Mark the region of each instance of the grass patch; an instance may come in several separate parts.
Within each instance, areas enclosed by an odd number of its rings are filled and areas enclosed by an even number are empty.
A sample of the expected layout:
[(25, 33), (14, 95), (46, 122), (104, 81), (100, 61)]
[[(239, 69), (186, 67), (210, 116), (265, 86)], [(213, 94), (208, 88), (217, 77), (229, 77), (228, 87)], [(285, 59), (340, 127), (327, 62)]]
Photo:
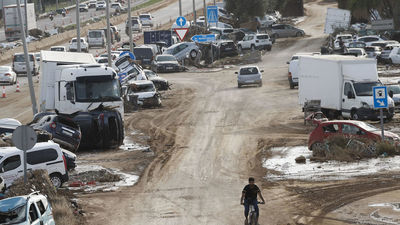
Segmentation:
[(131, 7), (131, 11), (133, 11), (141, 9), (152, 5), (163, 1), (164, 0), (148, 0), (150, 1), (146, 2), (134, 7)]

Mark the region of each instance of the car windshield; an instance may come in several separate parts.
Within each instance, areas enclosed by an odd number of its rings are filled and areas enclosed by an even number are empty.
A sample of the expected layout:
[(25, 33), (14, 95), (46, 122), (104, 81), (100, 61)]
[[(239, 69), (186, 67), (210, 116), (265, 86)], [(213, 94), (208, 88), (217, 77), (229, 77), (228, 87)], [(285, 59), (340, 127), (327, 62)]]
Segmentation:
[(86, 4), (81, 4), (78, 6), (82, 7), (86, 7)]
[(76, 98), (77, 102), (95, 102), (120, 101), (120, 90), (119, 92), (120, 86), (118, 80), (112, 79), (104, 79), (104, 76), (100, 76), (98, 77), (78, 77), (76, 84)]
[(144, 85), (138, 85), (136, 88), (135, 93), (146, 92), (154, 92), (155, 90), (154, 85), (152, 84), (146, 84)]
[[(77, 39), (72, 39), (72, 43), (76, 43), (77, 41)], [(83, 38), (82, 40), (81, 38), (80, 42), (84, 42)]]
[(381, 84), (377, 82), (369, 82), (367, 83), (353, 83), (357, 96), (371, 96), (373, 95), (373, 91), (372, 91), (374, 86), (380, 86)]
[(55, 47), (57, 48), (51, 48), (51, 51), (64, 51), (64, 48), (60, 47)]
[(26, 204), (19, 206), (12, 210), (7, 212), (0, 212), (0, 224), (4, 224), (2, 225), (9, 224), (19, 224), (25, 221), (26, 221)]
[(138, 58), (152, 58), (153, 56), (153, 52), (151, 48), (134, 48), (134, 55)]
[(147, 20), (151, 19), (151, 16), (149, 15), (140, 15), (140, 17), (139, 15), (140, 19), (145, 20)]
[(170, 56), (160, 55), (161, 56), (157, 56), (156, 61), (161, 61), (159, 62), (168, 61), (176, 61), (176, 58), (174, 56)]
[(257, 39), (269, 39), (269, 36), (267, 35), (259, 35), (258, 34)]
[(99, 58), (98, 63), (108, 63), (108, 59), (106, 58), (102, 58), (104, 59), (100, 59)]
[(247, 68), (241, 68), (240, 71), (240, 75), (249, 75), (256, 74), (258, 73), (258, 69), (255, 67), (249, 67)]
[(361, 128), (365, 130), (370, 132), (379, 130), (375, 127), (367, 123), (363, 122), (359, 122), (355, 125), (357, 125)]
[(149, 77), (156, 77), (157, 76), (154, 72), (150, 71), (145, 71), (146, 76)]
[(365, 43), (350, 43), (349, 46), (349, 48), (364, 48), (366, 46)]
[(10, 70), (10, 68), (8, 67), (0, 67), (0, 73), (3, 73), (11, 71)]
[(102, 36), (102, 32), (100, 31), (92, 31), (94, 32), (89, 32), (89, 38), (101, 38)]
[(388, 92), (392, 91), (394, 95), (395, 94), (400, 94), (400, 86), (398, 85), (389, 85), (391, 86), (387, 86)]

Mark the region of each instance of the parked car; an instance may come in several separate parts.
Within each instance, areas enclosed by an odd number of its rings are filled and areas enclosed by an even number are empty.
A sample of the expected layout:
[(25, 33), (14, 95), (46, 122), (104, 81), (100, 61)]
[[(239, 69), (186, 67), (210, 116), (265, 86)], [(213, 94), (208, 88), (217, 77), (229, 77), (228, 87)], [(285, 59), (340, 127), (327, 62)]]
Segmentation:
[(146, 45), (142, 45), (137, 47), (136, 47), (132, 50), (135, 52), (133, 52), (136, 58), (136, 61), (139, 61), (141, 66), (145, 68), (150, 68), (151, 65), (153, 60), (157, 53), (155, 49), (151, 46)]
[[(57, 188), (61, 187), (64, 182), (68, 181), (68, 175), (67, 171), (66, 162), (61, 149), (59, 145), (51, 141), (45, 142), (38, 143), (31, 149), (27, 151), (27, 170), (33, 170), (42, 169), (46, 170), (50, 177), (50, 179), (54, 186)], [(23, 171), (23, 156), (24, 152), (20, 150), (15, 147), (2, 147), (0, 150), (0, 176), (4, 177), (6, 187), (11, 185), (17, 178), (24, 175), (19, 171)]]
[(268, 34), (249, 34), (244, 37), (243, 40), (238, 42), (238, 48), (240, 52), (244, 49), (250, 49), (253, 51), (257, 49), (258, 50), (265, 50), (270, 51), (272, 48), (272, 43)]
[(0, 84), (10, 84), (8, 85), (16, 84), (17, 80), (17, 76), (15, 72), (14, 72), (10, 66), (0, 66)]
[(103, 1), (97, 1), (96, 6), (96, 11), (102, 10), (106, 10), (106, 3)]
[(108, 65), (108, 57), (96, 57), (95, 59), (97, 63), (101, 64)]
[(12, 134), (17, 127), (22, 125), (18, 120), (11, 118), (2, 118), (4, 119), (0, 119), (0, 135), (3, 135)]
[(368, 46), (364, 48), (364, 49), (367, 54), (367, 58), (371, 58), (376, 59), (380, 55), (382, 50), (381, 47), (375, 46)]
[(122, 8), (122, 5), (120, 3), (116, 2), (111, 4), (111, 8), (115, 10), (117, 12), (121, 12)]
[(294, 37), (301, 37), (305, 35), (305, 32), (302, 30), (298, 28), (293, 27), (292, 25), (282, 24), (274, 24), (276, 25), (272, 25), (271, 36), (275, 38)]
[(394, 47), (391, 51), (387, 60), (388, 63), (393, 64), (400, 64), (400, 47)]
[(213, 26), (210, 27), (212, 28), (222, 28), (233, 29), (233, 26), (229, 24), (221, 22), (219, 22), (215, 24), (214, 22)]
[(216, 35), (220, 36), (232, 33), (234, 32), (234, 29), (232, 28), (226, 28), (212, 27), (214, 28), (209, 28), (208, 30), (213, 33), (218, 34)]
[(38, 192), (34, 192), (28, 195), (12, 197), (4, 199), (0, 201), (0, 224), (5, 224), (34, 225), (56, 225), (53, 217), (52, 208), (47, 198), (43, 195)]
[[(41, 53), (39, 52), (35, 52), (37, 53), (34, 53), (35, 58), (38, 63), (40, 64), (41, 57)], [(40, 65), (39, 66), (40, 68)]]
[(384, 48), (383, 49), (379, 57), (378, 58), (378, 62), (387, 63), (391, 63), (390, 60), (390, 55), (393, 49), (397, 47), (400, 47), (400, 44), (389, 44)]
[(97, 30), (89, 30), (88, 32), (87, 39), (88, 47), (90, 48), (95, 47), (99, 47), (104, 48), (105, 46), (106, 39), (104, 30), (99, 29)]
[(192, 59), (192, 60), (196, 59), (196, 58), (199, 53), (199, 47), (193, 42), (182, 42), (173, 45), (166, 49), (163, 53), (163, 55), (172, 55), (177, 59), (175, 60), (181, 61), (186, 58), (188, 57)]
[(77, 158), (76, 154), (73, 153), (67, 150), (63, 149), (62, 148), (62, 152), (66, 160), (67, 170), (70, 171), (75, 169), (77, 165), (76, 164), (76, 156)]
[(237, 73), (238, 88), (240, 88), (244, 85), (251, 85), (256, 84), (261, 87), (262, 85), (262, 75), (261, 73), (265, 71), (261, 70), (261, 72), (257, 66), (245, 66), (240, 68), (239, 72), (235, 72), (236, 75)]
[(237, 47), (233, 41), (231, 40), (220, 40), (214, 43), (214, 44), (217, 50), (217, 57), (219, 58), (223, 58), (229, 56), (234, 56), (238, 55), (238, 51)]
[(83, 3), (81, 4), (79, 4), (79, 12), (88, 12), (89, 10), (89, 8), (87, 4)]
[(354, 55), (357, 57), (366, 58), (368, 56), (364, 49), (360, 48), (348, 48), (346, 53)]
[(52, 46), (50, 49), (50, 51), (55, 51), (66, 52), (67, 51), (65, 46)]
[(113, 33), (114, 39), (115, 40), (118, 42), (122, 41), (121, 40), (121, 35), (119, 33), (117, 26), (110, 26), (111, 31), (112, 35)]
[(62, 147), (71, 151), (75, 151), (79, 148), (81, 137), (81, 131), (79, 126), (73, 121), (67, 117), (62, 116), (61, 115), (40, 113), (35, 115), (33, 121), (29, 125), (36, 130), (44, 130), (52, 134), (52, 140), (57, 143)]
[[(17, 75), (20, 74), (26, 74), (26, 65), (24, 53), (15, 53), (13, 59), (13, 70)], [(39, 66), (33, 53), (29, 53), (29, 61), (31, 72), (33, 76), (38, 74), (39, 72), (38, 67), (39, 69)]]
[(334, 48), (335, 50), (339, 50), (341, 48), (339, 42), (340, 44), (340, 39), (341, 39), (345, 47), (348, 47), (349, 45), (353, 40), (353, 35), (351, 34), (337, 34), (334, 43)]
[[(70, 40), (69, 51), (72, 52), (76, 52), (77, 50), (77, 38), (72, 38), (71, 42)], [(88, 44), (84, 38), (82, 38), (80, 39), (80, 43), (81, 51), (84, 52), (88, 52)]]
[(167, 80), (166, 79), (159, 76), (158, 75), (158, 74), (150, 70), (146, 70), (145, 68), (144, 72), (148, 80), (152, 81), (158, 91), (164, 91), (169, 89), (169, 84)]
[(372, 36), (363, 36), (358, 38), (357, 41), (360, 41), (366, 43), (366, 46), (370, 46), (371, 44), (371, 43), (379, 41), (383, 41), (385, 40), (380, 37), (375, 35), (370, 35)]
[(183, 70), (183, 69), (180, 65), (176, 59), (173, 55), (164, 54), (162, 55), (157, 55), (153, 61), (152, 65), (151, 66), (152, 71), (157, 72), (155, 73), (162, 72), (179, 72)]
[[(128, 42), (123, 42), (120, 47), (121, 48), (116, 49), (119, 51), (130, 51), (130, 43)], [(137, 46), (136, 45), (133, 41), (132, 45), (133, 43), (133, 48)]]
[(152, 81), (146, 80), (141, 80), (137, 81), (132, 81), (128, 83), (126, 90), (125, 95), (124, 95), (127, 102), (129, 102), (131, 98), (136, 97), (138, 101), (138, 105), (140, 105), (144, 107), (148, 107), (155, 106), (160, 107), (162, 103), (161, 102), (161, 97)]
[(97, 1), (95, 0), (91, 0), (90, 2), (89, 0), (88, 7), (89, 8), (96, 8), (96, 5)]
[[(132, 17), (131, 22), (131, 26), (132, 32), (136, 31), (140, 33), (141, 31), (142, 33), (142, 25), (140, 21), (140, 19)], [(126, 21), (125, 30), (126, 34), (129, 35), (129, 29), (128, 25), (129, 21), (128, 20)]]
[(307, 56), (320, 55), (322, 54), (318, 52), (312, 52), (308, 53), (296, 53), (296, 54), (292, 56), (291, 60), (286, 63), (289, 64), (288, 73), (288, 78), (290, 89), (294, 89), (294, 87), (298, 86), (299, 76), (299, 57), (309, 55)]
[[(333, 120), (319, 123), (317, 127), (313, 130), (309, 137), (308, 143), (308, 147), (311, 151), (321, 146), (327, 138), (334, 136), (343, 136), (351, 138), (355, 138), (366, 139), (374, 141), (381, 141), (381, 130), (367, 123), (361, 121), (351, 120)], [(399, 142), (400, 138), (398, 135), (388, 131), (385, 131), (385, 139), (390, 141)]]
[(258, 29), (265, 29), (269, 27), (277, 22), (277, 19), (274, 17), (270, 15), (266, 15), (262, 17), (255, 17), (255, 22), (256, 20)]
[(153, 27), (153, 25), (154, 25), (152, 20), (154, 17), (149, 13), (143, 13), (139, 15), (140, 23), (141, 21), (142, 26), (146, 26)]
[(367, 45), (363, 42), (355, 41), (348, 43), (347, 47), (345, 43), (345, 46), (348, 48), (365, 48), (366, 46)]

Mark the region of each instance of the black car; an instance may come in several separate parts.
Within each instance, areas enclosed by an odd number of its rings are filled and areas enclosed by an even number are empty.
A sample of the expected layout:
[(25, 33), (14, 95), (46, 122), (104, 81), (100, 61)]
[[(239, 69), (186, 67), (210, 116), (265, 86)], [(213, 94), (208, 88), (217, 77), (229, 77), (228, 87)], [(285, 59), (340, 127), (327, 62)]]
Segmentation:
[(141, 66), (145, 68), (150, 68), (151, 65), (154, 58), (156, 54), (156, 50), (151, 46), (142, 45), (137, 47), (136, 47), (132, 50), (135, 52), (133, 52), (136, 58), (136, 61), (139, 61)]
[(160, 72), (178, 72), (183, 71), (183, 67), (181, 66), (173, 55), (163, 54), (165, 55), (157, 55), (153, 61), (152, 65), (151, 66), (151, 70), (157, 73)]
[(217, 54), (218, 58), (223, 58), (229, 56), (236, 56), (238, 55), (238, 51), (237, 47), (233, 41), (231, 40), (221, 40), (215, 43), (215, 47), (217, 48)]
[(158, 76), (158, 74), (150, 70), (144, 70), (144, 72), (148, 80), (152, 81), (158, 91), (162, 91), (169, 90), (169, 85), (168, 80), (165, 79), (165, 78)]
[(72, 151), (76, 151), (79, 148), (81, 139), (81, 129), (74, 121), (67, 117), (59, 115), (46, 113), (40, 113), (35, 115), (34, 119), (29, 125), (36, 130), (44, 130), (48, 132), (52, 135), (52, 140), (57, 143), (62, 147)]

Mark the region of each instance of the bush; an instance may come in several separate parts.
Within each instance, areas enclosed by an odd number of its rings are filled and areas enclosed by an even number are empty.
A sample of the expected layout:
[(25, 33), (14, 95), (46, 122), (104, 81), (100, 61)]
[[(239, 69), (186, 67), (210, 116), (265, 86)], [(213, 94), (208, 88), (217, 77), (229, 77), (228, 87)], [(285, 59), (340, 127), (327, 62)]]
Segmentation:
[(378, 155), (387, 155), (392, 156), (398, 154), (397, 150), (394, 144), (387, 141), (381, 141), (376, 144), (376, 147)]

